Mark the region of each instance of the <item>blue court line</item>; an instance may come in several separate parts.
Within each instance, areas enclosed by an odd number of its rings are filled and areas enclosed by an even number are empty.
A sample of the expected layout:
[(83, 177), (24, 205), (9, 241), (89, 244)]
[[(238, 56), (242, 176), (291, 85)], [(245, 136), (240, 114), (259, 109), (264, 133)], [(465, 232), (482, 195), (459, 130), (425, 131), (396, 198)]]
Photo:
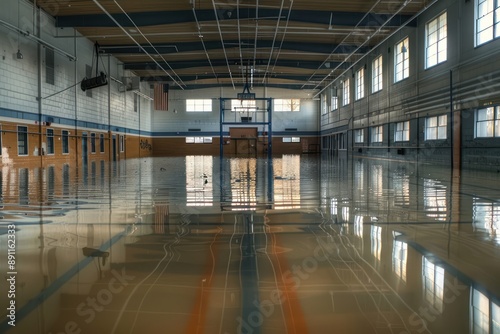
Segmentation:
[[(37, 296), (30, 300), (18, 310), (16, 308), (16, 324), (34, 310), (65, 284), (82, 269), (92, 262), (95, 258), (91, 257), (87, 257), (78, 263), (77, 263), (66, 272), (58, 278), (48, 287), (40, 292)], [(108, 249), (125, 235), (124, 231), (102, 244), (99, 250), (104, 251)], [(7, 323), (11, 320), (7, 317), (0, 325), (0, 333), (4, 333), (9, 329), (14, 328)]]

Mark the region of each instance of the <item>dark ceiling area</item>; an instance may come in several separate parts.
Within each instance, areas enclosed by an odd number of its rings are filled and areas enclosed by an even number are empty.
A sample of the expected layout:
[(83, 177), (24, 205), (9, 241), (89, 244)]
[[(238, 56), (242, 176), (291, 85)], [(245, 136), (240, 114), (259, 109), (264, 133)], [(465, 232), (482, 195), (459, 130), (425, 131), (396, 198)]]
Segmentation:
[[(190, 89), (208, 87), (242, 87), (246, 84), (252, 87), (264, 86), (297, 89), (320, 89), (351, 66), (373, 48), (390, 36), (402, 26), (415, 26), (414, 16), (426, 8), (427, 1), (392, 0), (384, 1), (353, 0), (349, 1), (279, 0), (184, 0), (40, 0), (35, 3), (56, 18), (57, 28), (76, 28), (81, 35), (100, 45), (100, 52), (113, 55), (128, 69), (141, 76), (142, 80), (168, 82), (172, 89)], [(58, 32), (59, 38), (66, 33), (63, 29)]]

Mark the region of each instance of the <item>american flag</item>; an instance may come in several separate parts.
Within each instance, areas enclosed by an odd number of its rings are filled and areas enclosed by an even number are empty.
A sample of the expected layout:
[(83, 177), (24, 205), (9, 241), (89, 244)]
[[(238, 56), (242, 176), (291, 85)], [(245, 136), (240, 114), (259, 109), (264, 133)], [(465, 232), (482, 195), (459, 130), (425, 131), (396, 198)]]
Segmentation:
[(154, 109), (157, 110), (167, 111), (168, 109), (168, 98), (169, 84), (155, 83), (154, 88)]

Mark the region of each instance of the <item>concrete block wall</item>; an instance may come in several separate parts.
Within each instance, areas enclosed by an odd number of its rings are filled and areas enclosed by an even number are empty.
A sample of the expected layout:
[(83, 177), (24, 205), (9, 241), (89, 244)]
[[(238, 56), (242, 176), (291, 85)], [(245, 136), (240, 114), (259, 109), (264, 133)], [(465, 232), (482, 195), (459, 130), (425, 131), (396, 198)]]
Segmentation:
[[(500, 54), (500, 39), (496, 39), (482, 45), (475, 46), (475, 1), (446, 0), (437, 2), (416, 18), (416, 27), (404, 27), (356, 64), (322, 93), (328, 102), (332, 95), (339, 97), (339, 109), (328, 112), (321, 116), (321, 130), (323, 149), (328, 148), (331, 143), (330, 138), (343, 133), (348, 139), (347, 150), (357, 154), (378, 156), (424, 162), (449, 164), (454, 157), (452, 148), (459, 146), (460, 161), (464, 167), (496, 169), (500, 138), (483, 139), (474, 137), (475, 111), (479, 108), (500, 103), (499, 86), (500, 63), (497, 61)], [(446, 11), (447, 15), (447, 60), (430, 68), (425, 69), (425, 59), (426, 23)], [(410, 66), (410, 77), (394, 84), (394, 49), (396, 44), (407, 36), (409, 37)], [(365, 98), (342, 107), (342, 92), (340, 79), (350, 77), (351, 101), (354, 94), (354, 73), (360, 68), (365, 66)], [(428, 116), (448, 115), (447, 140), (424, 141), (425, 121)], [(383, 57), (383, 89), (375, 93), (371, 93), (372, 61), (380, 55)], [(395, 122), (410, 121), (410, 142), (394, 142), (394, 130)], [(384, 126), (384, 140), (382, 144), (370, 143), (369, 136), (371, 127), (380, 125)], [(353, 132), (357, 129), (364, 129), (365, 137), (364, 144), (354, 144)], [(451, 104), (453, 100), (453, 114), (459, 121), (457, 129), (453, 130)], [(398, 154), (403, 149), (404, 155)]]
[[(243, 90), (243, 87), (236, 87), (236, 89), (228, 88), (219, 89), (215, 88), (192, 90), (188, 90), (170, 89), (169, 96), (169, 111), (155, 111), (153, 114), (153, 131), (156, 135), (163, 136), (190, 135), (187, 130), (192, 128), (200, 129), (203, 134), (218, 136), (220, 128), (220, 98), (231, 99), (236, 99), (237, 94)], [(318, 115), (318, 110), (319, 106), (318, 101), (311, 99), (311, 92), (295, 90), (271, 89), (257, 88), (251, 91), (255, 93), (257, 98), (301, 98), (301, 106), (299, 112), (287, 112), (283, 113), (277, 112), (273, 113), (273, 132), (283, 134), (286, 128), (296, 128), (297, 132), (301, 132), (306, 135), (316, 136), (319, 122)], [(185, 107), (187, 99), (193, 98), (206, 99), (212, 99), (212, 112), (202, 113), (186, 113)], [(225, 112), (225, 121), (233, 121), (238, 119), (236, 113), (230, 112)], [(262, 115), (257, 115), (258, 120), (262, 121)], [(251, 123), (243, 125), (248, 126), (252, 124)]]
[[(127, 142), (139, 145), (142, 137), (150, 138), (151, 134), (151, 104), (149, 100), (140, 97), (140, 111), (134, 111), (134, 93), (130, 91), (123, 92), (120, 82), (123, 76), (134, 76), (128, 71), (124, 71), (118, 60), (110, 56), (102, 55), (97, 59), (92, 41), (82, 37), (73, 29), (56, 29), (53, 15), (57, 15), (58, 8), (54, 7), (49, 13), (34, 9), (31, 2), (23, 0), (3, 0), (2, 5), (0, 31), (0, 122), (3, 128), (16, 128), (17, 123), (29, 125), (30, 133), (29, 139), (30, 151), (28, 159), (45, 144), (45, 123), (54, 128), (56, 137), (63, 129), (70, 130), (78, 142), (82, 132), (105, 133), (107, 141), (111, 141), (112, 133), (138, 138)], [(80, 89), (80, 82), (87, 74), (87, 65), (94, 67), (91, 76), (95, 76), (96, 66), (108, 76), (108, 85), (91, 90), (92, 98)], [(29, 36), (37, 36), (37, 27), (35, 17), (39, 17), (40, 34), (39, 38), (46, 43), (59, 49), (54, 52), (54, 84), (46, 83), (46, 47)], [(17, 146), (15, 137), (12, 143), (3, 141), (3, 152)], [(141, 83), (141, 92), (147, 95), (151, 95), (149, 84)], [(23, 54), (22, 60), (15, 57), (18, 50)], [(131, 152), (143, 151), (138, 147), (131, 147)], [(67, 55), (76, 56), (76, 61), (71, 61)], [(24, 34), (17, 32), (14, 27), (20, 27)], [(10, 156), (17, 156), (17, 152), (11, 151)], [(30, 147), (34, 142), (39, 142), (35, 147)], [(59, 6), (67, 5), (63, 0)], [(33, 135), (41, 137), (32, 140)], [(61, 152), (56, 151), (60, 158)]]

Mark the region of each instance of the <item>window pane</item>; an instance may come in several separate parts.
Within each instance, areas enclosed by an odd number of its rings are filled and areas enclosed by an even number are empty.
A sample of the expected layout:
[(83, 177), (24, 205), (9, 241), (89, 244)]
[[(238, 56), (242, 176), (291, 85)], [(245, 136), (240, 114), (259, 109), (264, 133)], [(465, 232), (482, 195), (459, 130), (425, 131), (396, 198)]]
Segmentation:
[(439, 126), (446, 126), (447, 124), (447, 115), (441, 115), (443, 116), (439, 116)]
[(493, 303), (492, 304), (492, 322), (493, 334), (500, 334), (500, 308), (497, 304)]
[(447, 58), (447, 26), (446, 13), (444, 13), (432, 21), (428, 23), (426, 31), (426, 63), (427, 67), (430, 67), (446, 60)]

